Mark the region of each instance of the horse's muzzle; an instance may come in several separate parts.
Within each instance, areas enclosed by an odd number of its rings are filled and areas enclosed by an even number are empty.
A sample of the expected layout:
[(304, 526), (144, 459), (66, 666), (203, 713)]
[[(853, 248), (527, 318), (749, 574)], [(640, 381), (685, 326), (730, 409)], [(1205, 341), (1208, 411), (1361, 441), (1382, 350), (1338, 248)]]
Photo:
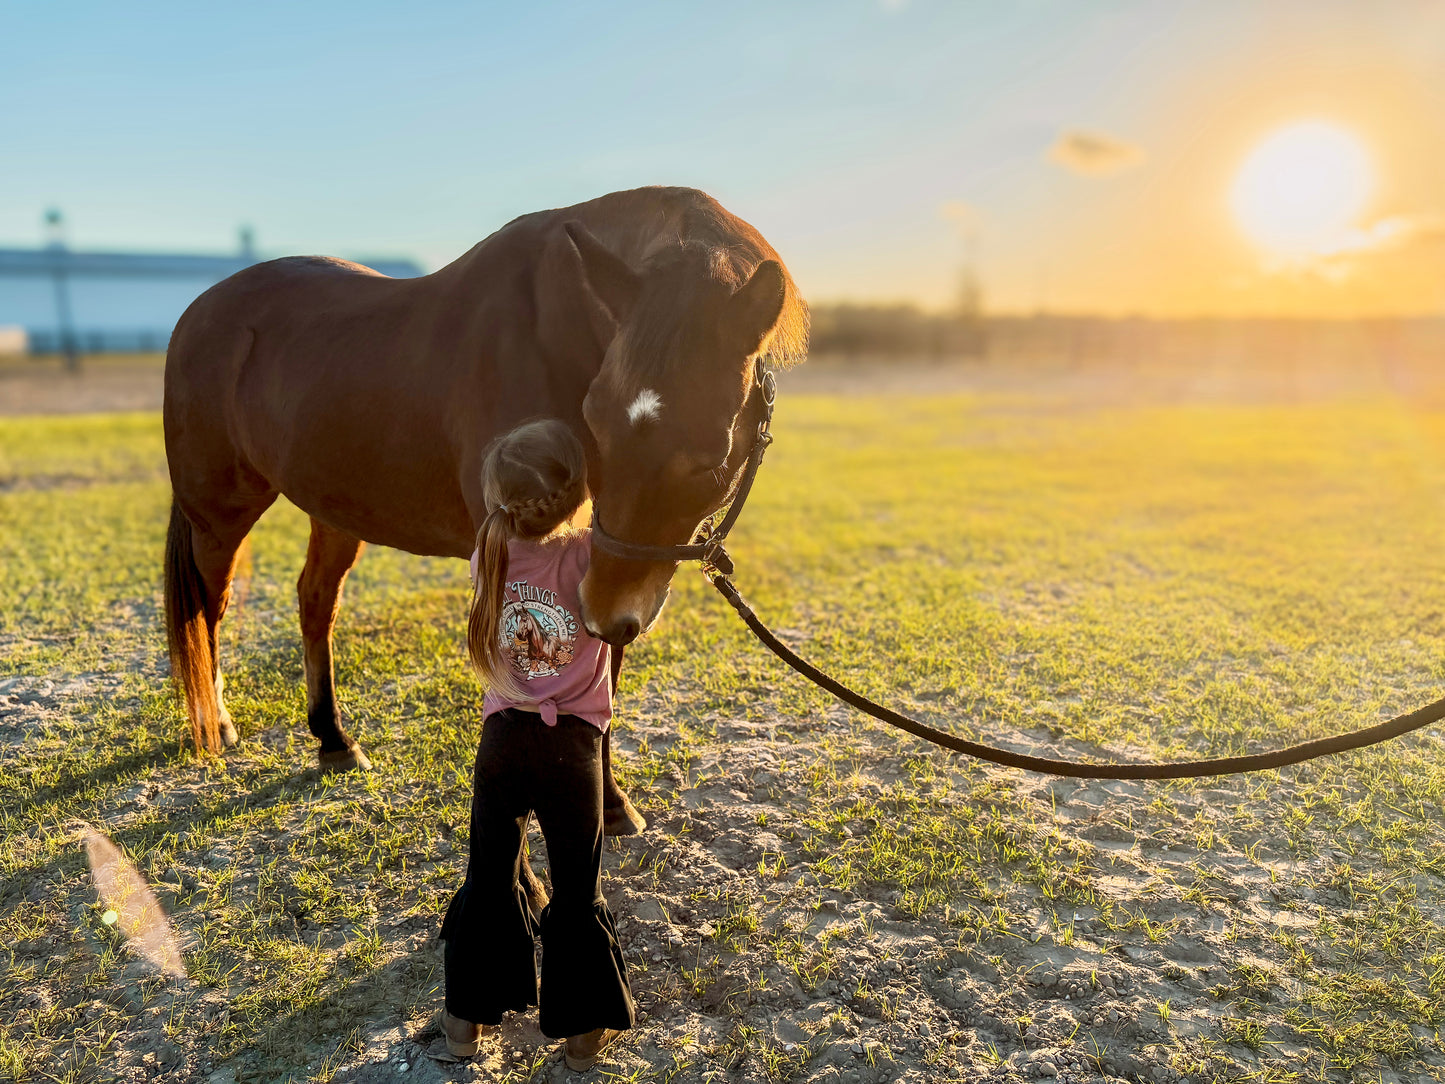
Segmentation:
[(590, 635), (613, 646), (626, 646), (637, 638), (642, 628), (640, 620), (635, 615), (623, 615), (603, 628), (594, 629), (589, 623), (586, 627)]
[(585, 578), (580, 590), (582, 623), (590, 635), (613, 646), (626, 646), (650, 629), (657, 620), (670, 593), (668, 584), (646, 585), (642, 591), (633, 590), (610, 596), (605, 587), (596, 592)]

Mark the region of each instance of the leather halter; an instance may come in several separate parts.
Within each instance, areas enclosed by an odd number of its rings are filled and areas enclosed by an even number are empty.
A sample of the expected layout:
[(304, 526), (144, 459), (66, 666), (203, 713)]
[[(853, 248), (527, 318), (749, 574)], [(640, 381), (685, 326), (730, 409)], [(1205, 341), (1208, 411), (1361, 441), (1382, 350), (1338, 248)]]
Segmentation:
[(594, 505), (592, 523), (592, 543), (595, 548), (616, 557), (655, 562), (701, 561), (705, 572), (715, 572), (727, 576), (734, 572), (734, 563), (724, 544), (746, 501), (765, 452), (772, 439), (770, 428), (776, 396), (776, 378), (760, 357), (754, 368), (754, 379), (745, 408), (755, 400), (760, 402), (762, 415), (728, 509), (716, 526), (706, 519), (698, 528), (691, 543), (675, 545), (649, 545), (622, 540), (606, 531), (601, 522), (599, 509)]

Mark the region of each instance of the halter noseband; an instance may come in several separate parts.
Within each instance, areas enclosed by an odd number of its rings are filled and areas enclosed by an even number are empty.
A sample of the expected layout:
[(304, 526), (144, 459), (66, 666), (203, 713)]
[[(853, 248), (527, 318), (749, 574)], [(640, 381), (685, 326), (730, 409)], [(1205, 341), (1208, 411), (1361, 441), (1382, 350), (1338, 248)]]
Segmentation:
[(724, 544), (744, 505), (767, 447), (772, 441), (770, 427), (776, 396), (776, 381), (773, 373), (760, 358), (755, 367), (753, 386), (749, 394), (749, 402), (756, 398), (761, 402), (762, 415), (750, 450), (741, 470), (739, 483), (725, 515), (715, 528), (706, 520), (698, 529), (691, 543), (678, 545), (648, 545), (618, 539), (603, 528), (598, 509), (594, 504), (592, 524), (592, 543), (598, 549), (615, 557), (654, 562), (677, 562), (699, 559), (705, 572), (714, 571), (728, 577), (734, 570), (733, 561)]

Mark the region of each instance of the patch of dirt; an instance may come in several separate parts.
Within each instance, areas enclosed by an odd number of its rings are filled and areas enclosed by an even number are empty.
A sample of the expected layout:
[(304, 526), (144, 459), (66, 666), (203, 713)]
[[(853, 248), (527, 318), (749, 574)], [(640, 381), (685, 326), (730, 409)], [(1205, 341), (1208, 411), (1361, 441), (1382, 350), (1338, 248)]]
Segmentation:
[[(859, 1084), (953, 1080), (1163, 1083), (1270, 1075), (1319, 1065), (1317, 1052), (1285, 1044), (1219, 1045), (1220, 1027), (1273, 1026), (1292, 993), (1285, 934), (1346, 913), (1350, 902), (1329, 886), (1361, 860), (1336, 850), (1306, 857), (1266, 838), (1249, 849), (1196, 847), (1176, 829), (1149, 826), (1159, 788), (1131, 782), (1050, 781), (954, 761), (942, 766), (963, 788), (1078, 843), (1099, 868), (1092, 902), (1067, 905), (1000, 867), (991, 889), (1010, 930), (985, 938), (948, 908), (914, 916), (904, 892), (866, 883), (839, 890), (825, 854), (808, 845), (832, 817), (840, 853), (910, 833), (881, 812), (912, 793), (919, 747), (853, 722), (837, 707), (823, 717), (792, 726), (724, 717), (690, 721), (717, 734), (671, 766), (642, 797), (665, 809), (642, 837), (609, 841), (603, 886), (616, 915), (637, 998), (640, 1024), (593, 1073), (571, 1075), (531, 1014), (510, 1017), (473, 1060), (456, 1064), (441, 1057), (439, 907), (407, 897), (362, 923), (383, 945), (355, 1015), (275, 1020), (274, 1032), (320, 1033), (292, 1077), (366, 1082), (512, 1080), (814, 1081)], [(12, 964), (30, 976), (9, 1001), (20, 1019), (69, 1014), (77, 1043), (103, 1053), (107, 1079), (239, 1083), (274, 1078), (274, 1065), (227, 1036), (231, 1005), (256, 993), (248, 960), (209, 961), (227, 977), (224, 995), (209, 981), (163, 978), (102, 920), (84, 868), (75, 863), (31, 884), (24, 906), (64, 908), (64, 921), (12, 945)], [(285, 836), (308, 827), (292, 823), (183, 853), (153, 881), (185, 947), (207, 919), (206, 889), (228, 874), (242, 897), (285, 871)], [(77, 724), (65, 702), (109, 693), (118, 680), (101, 672), (61, 681), (20, 675), (0, 681), (0, 754)], [(187, 762), (164, 783), (138, 781), (96, 810), (97, 824), (113, 833), (148, 808), (200, 816), (235, 784)], [(682, 739), (665, 705), (655, 699), (632, 711), (618, 737), (622, 758), (669, 752)], [(821, 806), (810, 799), (809, 772), (851, 727), (855, 742), (849, 791)], [(284, 913), (270, 916), (277, 944), (340, 945), (348, 933)], [(1179, 799), (1196, 815), (1250, 801), (1248, 781), (1230, 780)], [(1418, 1028), (1419, 1072), (1445, 1079), (1441, 1042)], [(261, 746), (284, 747), (288, 734), (274, 727), (227, 754), (233, 773)], [(464, 844), (408, 858), (461, 876)], [(1440, 887), (1431, 883), (1415, 903), (1440, 922)], [(1072, 932), (1067, 944), (1048, 932), (1061, 907)], [(541, 840), (533, 829), (533, 862), (544, 870)], [(1424, 1080), (1405, 1070), (1379, 1079)]]
[[(1317, 366), (1300, 371), (1232, 360), (1209, 365), (1162, 365), (1101, 358), (1079, 363), (1047, 359), (1023, 363), (944, 358), (923, 360), (876, 357), (848, 359), (820, 356), (779, 376), (784, 393), (863, 395), (884, 394), (907, 395), (970, 392), (993, 397), (1023, 394), (1030, 403), (994, 407), (1028, 413), (1125, 404), (1193, 402), (1296, 402), (1385, 393), (1440, 396), (1445, 390), (1439, 371), (1397, 366)], [(0, 365), (0, 415), (159, 410), (162, 404), (164, 357), (159, 356), (83, 358), (80, 373), (66, 373), (56, 360), (12, 360)]]
[(133, 359), (83, 358), (79, 373), (67, 373), (56, 359), (11, 359), (0, 365), (0, 415), (81, 413), (160, 410), (163, 396), (163, 358), (146, 356)]
[[(58, 679), (20, 675), (0, 678), (0, 753), (18, 749), (27, 743), (39, 743), (50, 739), (69, 738), (77, 726), (73, 706), (75, 702), (112, 695), (123, 685), (123, 677), (114, 673), (96, 672), (80, 674)], [(7, 647), (4, 638), (0, 638), (0, 649)], [(17, 640), (7, 646), (19, 646)]]
[(1305, 367), (1281, 366), (1262, 358), (1221, 358), (1211, 363), (1170, 363), (1107, 357), (1074, 362), (1059, 357), (1016, 361), (945, 358), (929, 359), (817, 356), (779, 376), (781, 393), (844, 395), (975, 393), (992, 401), (987, 408), (993, 412), (1033, 415), (1127, 405), (1187, 403), (1296, 403), (1385, 395), (1439, 398), (1445, 391), (1445, 379), (1434, 365), (1379, 361), (1355, 364), (1315, 364)]
[(0, 494), (15, 492), (61, 490), (74, 490), (100, 484), (108, 485), (147, 482), (166, 479), (164, 471), (152, 470), (136, 470), (128, 473), (119, 472), (102, 478), (73, 474), (39, 474), (8, 478), (0, 476)]

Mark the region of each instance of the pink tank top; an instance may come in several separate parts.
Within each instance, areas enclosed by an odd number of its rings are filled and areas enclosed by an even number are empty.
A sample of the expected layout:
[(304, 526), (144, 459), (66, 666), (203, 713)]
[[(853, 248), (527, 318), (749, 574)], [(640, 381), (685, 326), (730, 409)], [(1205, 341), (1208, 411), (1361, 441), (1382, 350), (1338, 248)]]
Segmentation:
[[(484, 715), (515, 707), (538, 711), (547, 725), (555, 727), (558, 714), (576, 715), (605, 732), (611, 716), (610, 646), (588, 634), (582, 624), (578, 588), (590, 562), (591, 532), (585, 530), (543, 544), (514, 540), (508, 543), (508, 568), (500, 626), (495, 632), (525, 697), (513, 701), (488, 689), (483, 704)], [(474, 551), (470, 563), (474, 582), (477, 577), (479, 554)]]

